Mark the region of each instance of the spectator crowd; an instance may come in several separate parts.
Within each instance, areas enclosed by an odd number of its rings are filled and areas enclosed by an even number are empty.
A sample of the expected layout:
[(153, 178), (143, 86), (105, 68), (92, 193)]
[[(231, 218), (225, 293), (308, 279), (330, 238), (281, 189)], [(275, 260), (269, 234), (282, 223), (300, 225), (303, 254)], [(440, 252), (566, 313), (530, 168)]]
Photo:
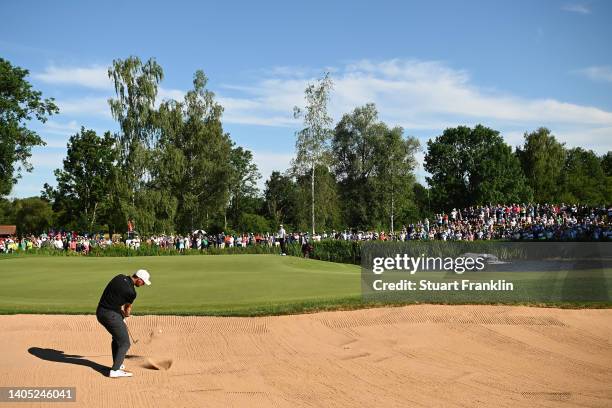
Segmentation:
[(382, 231), (362, 231), (354, 229), (318, 233), (313, 235), (306, 232), (285, 233), (281, 225), (278, 232), (232, 234), (228, 233), (210, 234), (200, 229), (188, 235), (163, 234), (146, 237), (130, 234), (124, 240), (120, 235), (96, 234), (80, 234), (76, 232), (54, 231), (36, 236), (0, 237), (0, 253), (7, 253), (30, 250), (43, 247), (86, 254), (94, 247), (106, 248), (115, 245), (123, 245), (137, 250), (143, 244), (164, 249), (173, 248), (180, 252), (190, 249), (205, 250), (212, 247), (220, 248), (244, 247), (257, 245), (282, 246), (298, 242), (303, 248), (311, 243), (329, 239), (358, 241), (379, 240), (395, 240), (402, 241), (419, 240), (466, 241), (481, 240), (547, 241), (612, 241), (612, 207), (593, 207), (581, 205), (513, 204), (505, 205), (475, 206), (437, 214), (431, 219), (425, 219), (417, 223), (402, 226), (401, 230), (389, 234)]

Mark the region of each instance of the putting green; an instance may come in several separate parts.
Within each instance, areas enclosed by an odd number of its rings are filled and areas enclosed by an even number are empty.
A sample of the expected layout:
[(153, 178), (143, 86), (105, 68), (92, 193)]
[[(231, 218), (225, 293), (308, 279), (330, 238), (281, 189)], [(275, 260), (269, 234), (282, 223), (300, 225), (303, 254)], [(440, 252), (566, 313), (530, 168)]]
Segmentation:
[(339, 308), (344, 303), (354, 303), (360, 300), (360, 270), (358, 266), (274, 255), (223, 255), (213, 256), (123, 257), (119, 258), (63, 257), (26, 257), (0, 260), (0, 313), (94, 313), (100, 296), (107, 282), (118, 273), (131, 274), (141, 267), (151, 271), (152, 286), (137, 288), (138, 296), (134, 305), (134, 314), (174, 314), (251, 315), (298, 312), (334, 304)]

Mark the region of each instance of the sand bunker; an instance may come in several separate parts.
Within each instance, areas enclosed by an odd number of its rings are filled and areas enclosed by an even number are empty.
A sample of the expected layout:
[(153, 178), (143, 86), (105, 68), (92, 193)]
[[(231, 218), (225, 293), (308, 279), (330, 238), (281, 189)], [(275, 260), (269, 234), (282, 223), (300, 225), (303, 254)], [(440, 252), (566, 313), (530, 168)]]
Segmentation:
[(77, 386), (77, 402), (70, 407), (147, 407), (151, 406), (216, 407), (366, 407), (454, 406), (537, 407), (577, 406), (611, 407), (612, 400), (612, 310), (570, 310), (488, 306), (428, 306), (424, 305), (292, 316), (240, 318), (154, 316), (132, 317), (129, 322), (132, 335), (140, 341), (131, 348), (125, 364), (135, 377), (115, 380), (106, 377), (110, 363), (110, 337), (93, 316), (52, 316), (30, 315), (0, 316), (0, 386)]
[(174, 360), (170, 359), (169, 359), (147, 358), (144, 367), (147, 368), (157, 370), (168, 370), (172, 365), (173, 361)]

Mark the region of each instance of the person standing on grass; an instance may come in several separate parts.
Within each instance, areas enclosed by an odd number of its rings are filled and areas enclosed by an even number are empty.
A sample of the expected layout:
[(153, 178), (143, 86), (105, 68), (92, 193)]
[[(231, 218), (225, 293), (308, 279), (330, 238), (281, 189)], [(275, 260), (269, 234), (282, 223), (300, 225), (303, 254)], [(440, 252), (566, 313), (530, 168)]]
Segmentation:
[(131, 377), (132, 373), (125, 370), (123, 363), (126, 354), (130, 346), (130, 342), (125, 319), (131, 315), (132, 305), (137, 295), (135, 288), (144, 285), (150, 285), (150, 275), (148, 271), (141, 269), (131, 276), (128, 276), (120, 274), (114, 277), (107, 285), (100, 299), (96, 312), (97, 321), (112, 335), (111, 349), (112, 349), (113, 364), (110, 370), (109, 377), (113, 378), (126, 377)]
[(281, 248), (281, 255), (284, 256), (286, 255), (286, 232), (283, 226), (283, 224), (280, 224), (280, 227), (278, 233), (279, 240)]

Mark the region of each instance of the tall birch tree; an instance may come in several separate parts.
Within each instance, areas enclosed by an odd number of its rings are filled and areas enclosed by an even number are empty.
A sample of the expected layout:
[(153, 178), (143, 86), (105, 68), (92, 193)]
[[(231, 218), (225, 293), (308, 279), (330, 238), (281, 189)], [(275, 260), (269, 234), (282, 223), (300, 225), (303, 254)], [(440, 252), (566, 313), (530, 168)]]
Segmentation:
[(309, 83), (305, 90), (305, 98), (306, 104), (305, 108), (294, 107), (294, 117), (303, 119), (304, 128), (296, 133), (296, 157), (293, 164), (299, 174), (310, 173), (311, 181), (311, 224), (312, 234), (315, 235), (315, 168), (320, 164), (327, 164), (329, 157), (329, 146), (333, 132), (331, 128), (333, 121), (328, 112), (328, 105), (333, 82), (328, 73), (325, 73), (323, 77), (314, 83)]

